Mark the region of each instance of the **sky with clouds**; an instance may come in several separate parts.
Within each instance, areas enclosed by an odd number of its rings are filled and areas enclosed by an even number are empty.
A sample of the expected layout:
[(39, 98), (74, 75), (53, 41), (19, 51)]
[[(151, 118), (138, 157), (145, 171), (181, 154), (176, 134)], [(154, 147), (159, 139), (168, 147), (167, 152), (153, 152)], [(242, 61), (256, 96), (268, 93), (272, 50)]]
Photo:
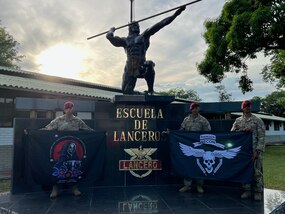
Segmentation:
[[(87, 40), (89, 37), (108, 30), (112, 27), (118, 27), (128, 23), (130, 19), (130, 0), (87, 0), (83, 1), (75, 0), (35, 0), (0, 0), (1, 11), (0, 15), (1, 25), (20, 43), (19, 50), (25, 57), (20, 65), (23, 70), (61, 76), (120, 88), (123, 70), (126, 58), (123, 48), (113, 47), (106, 38), (102, 36)], [(177, 87), (181, 87), (186, 90), (191, 89), (195, 90), (204, 102), (218, 101), (218, 95), (213, 84), (207, 82), (205, 78), (199, 75), (196, 66), (202, 60), (207, 49), (203, 36), (205, 29), (203, 23), (208, 19), (214, 19), (219, 16), (226, 0), (204, 0), (190, 6), (170, 24), (151, 37), (151, 43), (146, 58), (155, 62), (156, 76), (154, 90), (159, 91)], [(249, 76), (254, 82), (254, 91), (243, 95), (238, 87), (237, 76), (229, 73), (223, 81), (227, 92), (232, 94), (232, 98), (237, 101), (259, 96), (263, 97), (275, 90), (273, 86), (263, 82), (260, 74), (262, 67), (268, 63), (270, 59), (264, 58), (261, 53), (257, 59), (248, 61), (249, 71)], [(134, 19), (138, 20), (190, 2), (185, 0), (134, 0)], [(166, 17), (174, 13), (174, 11), (140, 23), (141, 32)], [(135, 89), (141, 91), (147, 90), (145, 80), (139, 79)], [(127, 28), (115, 31), (115, 35), (123, 37), (127, 35)]]

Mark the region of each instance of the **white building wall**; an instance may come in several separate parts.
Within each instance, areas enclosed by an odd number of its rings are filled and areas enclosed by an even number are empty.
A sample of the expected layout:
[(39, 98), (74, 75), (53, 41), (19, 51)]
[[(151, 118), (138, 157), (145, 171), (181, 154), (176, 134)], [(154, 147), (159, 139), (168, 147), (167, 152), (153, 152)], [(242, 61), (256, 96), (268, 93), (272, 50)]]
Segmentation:
[(14, 129), (12, 128), (0, 128), (0, 173), (4, 171), (10, 171), (12, 167), (12, 163), (13, 149)]
[(78, 117), (83, 120), (92, 119), (92, 113), (90, 112), (77, 112), (77, 117)]
[(281, 127), (280, 125), (279, 130), (274, 130), (274, 121), (270, 121), (270, 123), (269, 130), (266, 131), (266, 135), (270, 136), (273, 135), (285, 135), (284, 124), (285, 123), (281, 122)]
[(0, 128), (0, 146), (3, 145), (13, 145), (13, 138), (14, 132), (14, 128)]

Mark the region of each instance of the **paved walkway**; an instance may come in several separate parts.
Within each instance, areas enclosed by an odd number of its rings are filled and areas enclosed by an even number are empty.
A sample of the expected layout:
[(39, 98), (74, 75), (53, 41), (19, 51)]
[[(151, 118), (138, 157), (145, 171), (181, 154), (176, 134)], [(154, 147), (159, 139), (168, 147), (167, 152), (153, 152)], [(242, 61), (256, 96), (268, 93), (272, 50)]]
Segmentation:
[(84, 213), (88, 214), (99, 213), (115, 214), (140, 213), (183, 214), (187, 213), (202, 214), (255, 214), (270, 213), (274, 214), (285, 213), (285, 191), (280, 191), (265, 189), (264, 194), (264, 200), (259, 202), (251, 200), (242, 200), (239, 198), (240, 194), (240, 189), (236, 188), (205, 186), (205, 194), (199, 194), (195, 192), (180, 193), (176, 190), (180, 187), (179, 186), (161, 186), (117, 187), (100, 187), (83, 189), (83, 195), (79, 198), (72, 196), (70, 192), (65, 190), (56, 200), (50, 200), (48, 192), (40, 192), (12, 195), (9, 193), (4, 193), (0, 194), (0, 214), (66, 214), (64, 213), (72, 214)]

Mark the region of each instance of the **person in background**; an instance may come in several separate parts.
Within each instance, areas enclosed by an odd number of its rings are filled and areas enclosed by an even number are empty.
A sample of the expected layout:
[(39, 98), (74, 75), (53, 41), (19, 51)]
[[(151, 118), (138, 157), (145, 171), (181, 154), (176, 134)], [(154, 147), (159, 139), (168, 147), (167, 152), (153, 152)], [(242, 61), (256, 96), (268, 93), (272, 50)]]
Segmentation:
[[(93, 129), (86, 125), (84, 121), (83, 121), (79, 118), (75, 116), (74, 115), (74, 103), (69, 101), (68, 101), (64, 103), (64, 115), (59, 116), (49, 123), (46, 127), (41, 129), (42, 130), (48, 130), (69, 131), (76, 131), (83, 130), (94, 131)], [(58, 196), (59, 190), (57, 185), (53, 185), (52, 191), (50, 195), (50, 198), (55, 198)], [(75, 197), (76, 196), (80, 196), (82, 194), (81, 193), (78, 188), (77, 185), (73, 185), (71, 190)]]
[[(181, 125), (180, 130), (191, 131), (211, 131), (211, 127), (209, 121), (204, 117), (199, 114), (200, 109), (199, 108), (199, 103), (193, 102), (195, 103), (191, 103), (190, 108), (190, 110), (191, 114), (185, 118), (184, 119)], [(186, 192), (190, 190), (193, 182), (193, 178), (184, 178), (184, 185), (180, 190), (179, 188), (179, 192)], [(204, 184), (204, 180), (198, 179), (196, 180), (197, 188), (197, 192), (200, 193), (204, 193), (203, 184)]]
[(243, 189), (244, 191), (241, 196), (241, 199), (246, 199), (251, 198), (252, 194), (251, 191), (253, 185), (254, 193), (254, 200), (260, 201), (262, 199), (263, 185), (263, 164), (262, 162), (263, 158), (263, 154), (265, 147), (265, 125), (261, 119), (252, 114), (251, 109), (252, 102), (250, 100), (246, 100), (241, 103), (241, 108), (243, 111), (243, 115), (237, 118), (233, 124), (231, 131), (248, 131), (252, 132), (253, 154), (252, 160), (254, 161), (254, 180), (253, 184), (243, 184)]

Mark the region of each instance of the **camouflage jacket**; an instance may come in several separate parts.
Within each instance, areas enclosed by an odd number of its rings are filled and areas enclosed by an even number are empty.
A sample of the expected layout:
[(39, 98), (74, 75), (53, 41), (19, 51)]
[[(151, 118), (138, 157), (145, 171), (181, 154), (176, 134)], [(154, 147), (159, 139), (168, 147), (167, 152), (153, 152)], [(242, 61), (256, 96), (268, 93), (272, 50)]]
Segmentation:
[(246, 117), (242, 116), (236, 119), (231, 129), (231, 131), (242, 131), (247, 128), (248, 128), (252, 131), (253, 141), (253, 150), (255, 150), (264, 151), (265, 147), (265, 126), (262, 120), (254, 115), (252, 113), (250, 117)]
[(211, 127), (207, 119), (199, 114), (198, 115), (197, 117), (193, 117), (193, 115), (191, 114), (185, 118), (182, 123), (181, 126), (180, 130), (193, 131), (210, 131), (211, 129)]
[(63, 115), (56, 118), (52, 121), (44, 128), (41, 130), (49, 130), (68, 131), (72, 131), (87, 130), (94, 131), (94, 130), (85, 124), (81, 119), (77, 117), (72, 115), (71, 119), (65, 116), (67, 115)]

